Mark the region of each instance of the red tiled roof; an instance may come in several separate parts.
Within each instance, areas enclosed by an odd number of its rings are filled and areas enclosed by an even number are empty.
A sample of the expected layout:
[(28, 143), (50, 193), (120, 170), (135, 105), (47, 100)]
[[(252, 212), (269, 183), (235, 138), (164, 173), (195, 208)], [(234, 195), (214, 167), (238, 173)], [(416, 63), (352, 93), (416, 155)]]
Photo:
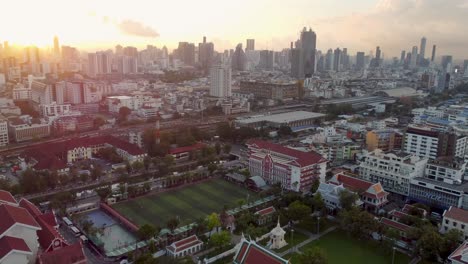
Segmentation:
[(0, 203), (5, 202), (9, 203), (16, 204), (17, 202), (10, 192), (4, 190), (0, 190)]
[(39, 170), (48, 169), (61, 169), (66, 168), (66, 153), (70, 150), (81, 147), (87, 147), (103, 145), (107, 143), (115, 147), (123, 150), (132, 155), (140, 155), (144, 154), (144, 151), (138, 147), (138, 146), (112, 136), (100, 136), (96, 137), (75, 138), (62, 142), (40, 144), (28, 149), (23, 154), (28, 157), (32, 157), (38, 161), (34, 168)]
[(39, 216), (38, 217), (42, 219), (46, 223), (50, 226), (54, 227), (58, 226), (58, 224), (55, 215), (52, 211), (45, 213)]
[(40, 229), (39, 225), (26, 209), (5, 204), (1, 204), (0, 207), (0, 235), (6, 231), (12, 226), (17, 223), (29, 226), (36, 229)]
[(196, 235), (193, 235), (191, 236), (175, 242), (171, 244), (168, 248), (169, 249), (175, 253), (182, 251), (187, 248), (203, 243)]
[(392, 210), (389, 214), (392, 216), (397, 218), (400, 219), (407, 216), (411, 216), (410, 215), (400, 211), (394, 210)]
[(267, 141), (252, 139), (247, 142), (247, 146), (250, 148), (251, 147), (268, 150), (274, 152), (286, 155), (295, 158), (295, 161), (301, 166), (307, 166), (319, 163), (326, 162), (327, 160), (319, 154), (313, 151), (305, 152), (293, 149), (277, 144), (271, 143)]
[(19, 203), (19, 206), (26, 209), (34, 218), (42, 214), (42, 212), (32, 203), (29, 200), (22, 198)]
[(28, 246), (27, 245), (24, 240), (16, 237), (5, 236), (0, 239), (0, 261), (13, 250), (20, 251), (22, 252), (31, 254), (32, 253)]
[(250, 241), (243, 241), (240, 249), (234, 258), (234, 263), (239, 264), (276, 264), (274, 263), (282, 264), (286, 264), (290, 262), (278, 256), (274, 253), (258, 245), (254, 242)]
[(52, 251), (44, 253), (39, 256), (39, 264), (70, 264), (83, 263), (87, 263), (86, 257), (85, 257), (83, 249), (81, 242), (77, 242), (77, 243)]
[(348, 176), (343, 174), (338, 174), (337, 173), (336, 178), (339, 183), (343, 184), (344, 187), (353, 191), (365, 191), (373, 185), (373, 183), (353, 177)]
[(268, 215), (275, 212), (276, 211), (274, 207), (272, 206), (265, 208), (260, 210), (255, 213), (255, 214), (259, 214), (263, 216), (266, 215)]
[(402, 223), (400, 223), (396, 221), (386, 218), (382, 218), (380, 222), (385, 225), (402, 231), (404, 232), (408, 231), (411, 227)]
[(196, 144), (189, 146), (180, 147), (171, 149), (169, 150), (169, 154), (176, 154), (193, 151), (201, 149), (206, 145), (202, 143), (196, 143)]
[(55, 240), (59, 240), (61, 244), (60, 245), (66, 244), (64, 240), (58, 231), (47, 223), (44, 219), (39, 216), (36, 219), (40, 225), (42, 229), (38, 231), (37, 232), (38, 240), (41, 246), (44, 251), (49, 251), (52, 245)]
[(448, 210), (445, 211), (443, 216), (449, 218), (465, 223), (468, 223), (468, 211), (455, 207), (451, 206)]
[(468, 264), (468, 261), (464, 260), (462, 260), (464, 254), (466, 256), (468, 248), (468, 242), (465, 241), (465, 242), (452, 253), (451, 254), (448, 258), (451, 262), (452, 263), (455, 261), (457, 261), (457, 263), (461, 263)]
[(428, 213), (427, 212), (425, 209), (417, 207), (414, 206), (409, 204), (405, 204), (402, 210), (402, 212), (409, 214), (411, 210), (415, 208), (421, 212), (424, 216)]

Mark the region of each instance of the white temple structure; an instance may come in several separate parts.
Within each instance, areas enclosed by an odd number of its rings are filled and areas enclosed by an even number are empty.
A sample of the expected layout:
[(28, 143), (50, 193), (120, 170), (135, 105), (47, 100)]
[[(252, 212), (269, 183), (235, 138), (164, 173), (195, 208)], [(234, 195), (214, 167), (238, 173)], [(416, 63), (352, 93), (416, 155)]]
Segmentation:
[(271, 230), (270, 235), (269, 248), (272, 249), (279, 249), (287, 245), (287, 243), (284, 238), (286, 232), (281, 228), (279, 219), (276, 227)]

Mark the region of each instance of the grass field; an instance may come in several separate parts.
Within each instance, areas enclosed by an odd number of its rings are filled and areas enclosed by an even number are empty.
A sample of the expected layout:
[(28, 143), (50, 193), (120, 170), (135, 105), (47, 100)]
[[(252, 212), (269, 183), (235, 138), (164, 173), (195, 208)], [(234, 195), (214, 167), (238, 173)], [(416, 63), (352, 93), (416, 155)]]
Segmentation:
[(236, 200), (241, 199), (247, 199), (247, 194), (251, 194), (249, 199), (255, 199), (255, 194), (241, 187), (221, 179), (216, 179), (190, 186), (180, 189), (158, 194), (143, 197), (113, 205), (112, 207), (137, 225), (141, 225), (147, 223), (160, 226), (164, 228), (168, 219), (175, 217), (179, 217), (182, 225), (194, 222), (199, 218), (204, 217), (213, 212), (219, 213), (225, 205), (232, 207), (236, 205)]
[[(306, 245), (300, 249), (302, 251), (318, 246), (326, 251), (328, 258), (328, 264), (340, 264), (344, 263), (353, 264), (392, 264), (392, 252), (385, 252), (377, 245), (356, 240), (337, 230), (328, 234), (314, 242)], [(409, 257), (397, 251), (395, 252), (395, 264), (406, 264), (410, 261)], [(299, 264), (297, 254), (293, 254), (284, 256), (285, 259), (290, 259), (292, 264)]]

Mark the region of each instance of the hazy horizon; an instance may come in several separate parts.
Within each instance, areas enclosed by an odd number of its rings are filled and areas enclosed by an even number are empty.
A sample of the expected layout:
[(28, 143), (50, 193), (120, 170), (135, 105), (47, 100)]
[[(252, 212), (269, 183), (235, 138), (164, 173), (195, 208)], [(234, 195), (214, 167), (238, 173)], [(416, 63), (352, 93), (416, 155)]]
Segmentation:
[(458, 59), (467, 58), (468, 34), (464, 33), (465, 16), (468, 12), (468, 0), (443, 1), (439, 0), (372, 0), (344, 1), (294, 0), (287, 3), (277, 0), (238, 1), (231, 5), (212, 0), (167, 2), (158, 2), (143, 0), (135, 0), (130, 2), (98, 1), (85, 0), (81, 1), (63, 1), (45, 0), (40, 2), (23, 0), (8, 3), (11, 10), (21, 10), (21, 12), (6, 12), (0, 19), (0, 40), (20, 45), (52, 46), (54, 34), (59, 37), (61, 45), (71, 45), (87, 51), (112, 48), (117, 44), (133, 46), (141, 48), (147, 45), (166, 46), (171, 50), (177, 47), (178, 42), (183, 41), (199, 43), (205, 35), (208, 42), (214, 42), (217, 51), (234, 48), (237, 43), (242, 43), (244, 47), (246, 38), (255, 38), (256, 49), (268, 49), (279, 50), (290, 47), (290, 42), (298, 39), (300, 30), (305, 26), (310, 27), (317, 33), (317, 48), (325, 52), (328, 48), (345, 47), (353, 55), (358, 51), (375, 51), (375, 46), (380, 46), (386, 58), (399, 57), (401, 50), (410, 50), (412, 46), (419, 46), (421, 37), (427, 37), (426, 56), (430, 55), (433, 43), (437, 45), (437, 56), (448, 54)]

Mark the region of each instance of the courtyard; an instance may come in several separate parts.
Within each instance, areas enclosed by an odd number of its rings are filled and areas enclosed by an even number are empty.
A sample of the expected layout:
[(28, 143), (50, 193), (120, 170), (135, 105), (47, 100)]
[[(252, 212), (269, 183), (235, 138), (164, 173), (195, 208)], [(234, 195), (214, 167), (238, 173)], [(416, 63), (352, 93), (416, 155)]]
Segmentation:
[(231, 208), (237, 206), (236, 201), (240, 199), (246, 200), (249, 196), (249, 201), (253, 201), (257, 198), (256, 194), (242, 187), (221, 179), (212, 180), (166, 192), (138, 198), (115, 204), (112, 207), (132, 222), (140, 226), (144, 224), (152, 224), (164, 228), (168, 220), (176, 216), (180, 221), (180, 225), (185, 225), (194, 222), (200, 218), (204, 218), (213, 212), (220, 213), (224, 206)]
[[(301, 253), (302, 252), (310, 248), (317, 247), (324, 249), (328, 255), (328, 264), (339, 264), (343, 263), (356, 264), (392, 264), (392, 254), (391, 250), (388, 252), (382, 249), (382, 247), (372, 241), (357, 241), (342, 231), (338, 229), (324, 236), (319, 239), (300, 248)], [(406, 264), (410, 262), (410, 258), (408, 256), (396, 251), (395, 254), (395, 264)], [(298, 264), (298, 253), (285, 255), (284, 259), (289, 259), (292, 264)]]

